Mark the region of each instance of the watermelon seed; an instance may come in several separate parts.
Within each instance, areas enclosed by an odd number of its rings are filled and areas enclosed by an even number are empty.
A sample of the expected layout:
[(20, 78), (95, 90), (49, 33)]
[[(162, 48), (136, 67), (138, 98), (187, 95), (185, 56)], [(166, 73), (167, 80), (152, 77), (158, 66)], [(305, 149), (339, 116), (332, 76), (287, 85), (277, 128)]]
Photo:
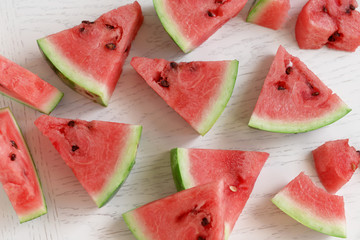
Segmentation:
[(124, 52), (125, 52), (125, 53), (129, 51), (129, 47), (127, 47)]
[(312, 96), (317, 96), (321, 93), (317, 92), (314, 92), (313, 91)]
[(111, 30), (115, 28), (115, 27), (109, 24), (105, 24), (107, 28)]
[(325, 5), (324, 5), (322, 9), (322, 10), (324, 13), (328, 13), (328, 11)]
[(329, 42), (335, 42), (336, 40), (334, 36), (332, 34), (328, 39)]
[(314, 88), (312, 84), (309, 82), (306, 83), (310, 89), (313, 89)]
[(73, 153), (74, 152), (80, 148), (76, 145), (73, 145), (72, 148)]
[(79, 29), (79, 32), (83, 32), (85, 29), (86, 28), (82, 27)]
[(176, 68), (177, 67), (177, 63), (173, 62), (171, 62), (170, 65), (171, 68)]
[(351, 166), (351, 167), (354, 172), (357, 168), (356, 164), (352, 163)]
[[(233, 186), (231, 186), (229, 187), (232, 192), (237, 192), (237, 187)], [(282, 89), (283, 90), (286, 88)]]
[(70, 127), (74, 127), (75, 126), (75, 122), (72, 120), (70, 121), (69, 121), (67, 125)]
[(349, 8), (351, 9), (349, 10), (355, 10), (356, 9), (354, 5), (350, 4)]
[(199, 240), (205, 240), (207, 239), (201, 236), (200, 236), (196, 239)]
[(169, 87), (169, 81), (168, 83), (167, 79), (163, 79), (163, 77), (160, 77), (159, 82), (158, 80), (158, 84), (159, 84), (163, 87)]
[(18, 148), (18, 147), (15, 141), (11, 140), (10, 140), (12, 147), (16, 148), (17, 150)]
[(116, 44), (114, 43), (109, 43), (105, 45), (107, 49), (108, 48), (110, 50), (115, 50), (116, 48)]
[(16, 158), (16, 154), (13, 153), (9, 155), (11, 161), (14, 161)]
[(208, 16), (211, 17), (215, 17), (216, 15), (212, 12), (210, 10), (208, 11), (207, 12)]
[(351, 13), (351, 10), (350, 9), (346, 9), (346, 13), (349, 14)]
[(96, 22), (91, 22), (87, 20), (83, 20), (82, 23), (85, 24), (94, 24)]
[(209, 221), (205, 216), (202, 220), (201, 225), (203, 226), (207, 226), (210, 222)]
[(292, 67), (287, 67), (286, 70), (286, 74), (288, 75), (293, 71)]

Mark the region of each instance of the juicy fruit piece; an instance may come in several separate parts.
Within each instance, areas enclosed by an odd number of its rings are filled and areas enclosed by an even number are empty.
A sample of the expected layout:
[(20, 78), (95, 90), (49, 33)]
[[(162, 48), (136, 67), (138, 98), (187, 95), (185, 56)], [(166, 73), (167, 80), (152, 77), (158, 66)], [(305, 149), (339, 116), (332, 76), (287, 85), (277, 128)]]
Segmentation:
[(345, 238), (346, 236), (346, 222), (343, 197), (329, 194), (324, 190), (315, 186), (309, 177), (302, 172), (279, 192), (272, 200), (275, 205), (288, 215), (309, 228), (328, 235)]
[(318, 78), (314, 73), (310, 71), (300, 59), (291, 55), (281, 46), (280, 46), (266, 78), (256, 105), (249, 122), (249, 126), (263, 130), (275, 132), (294, 133), (310, 131), (330, 124), (341, 118), (352, 110)]
[(191, 51), (200, 45), (206, 40), (228, 21), (239, 13), (246, 4), (247, 0), (238, 0), (234, 1), (230, 0), (211, 0), (207, 1), (189, 0), (185, 1), (181, 0), (153, 0), (154, 6), (158, 16), (163, 26), (175, 43), (186, 53)]
[(223, 111), (231, 96), (236, 80), (238, 68), (238, 60), (231, 61), (193, 62), (184, 62), (178, 63), (172, 62), (162, 59), (154, 59), (135, 57), (131, 60), (131, 64), (134, 68), (141, 76), (165, 101), (170, 106), (188, 122), (196, 131), (202, 135), (206, 134), (214, 124)]
[(253, 5), (249, 12), (248, 16), (246, 20), (248, 22), (254, 23), (258, 25), (262, 26), (276, 30), (282, 27), (282, 26), (288, 17), (288, 12), (290, 8), (290, 0), (255, 0)]
[(355, 10), (358, 6), (356, 0), (309, 0), (300, 13), (298, 17), (295, 29), (296, 39), (300, 48), (305, 49), (318, 49), (325, 45), (331, 48), (347, 51), (355, 51), (360, 44), (360, 13)]
[(257, 178), (269, 154), (264, 152), (254, 152), (234, 150), (197, 149), (175, 148), (171, 150), (171, 164), (174, 180), (178, 191), (194, 187), (206, 183), (223, 179), (225, 184), (224, 195), (224, 207), (223, 211), (225, 215), (224, 219), (225, 223), (225, 240), (229, 236), (251, 193)]
[(59, 118), (43, 115), (36, 120), (35, 124), (43, 134), (49, 138), (51, 142), (69, 167), (70, 167), (79, 181), (97, 205), (100, 208), (112, 198), (119, 189), (129, 174), (135, 162), (136, 153), (142, 130), (141, 126), (118, 123), (112, 122), (75, 120)]
[(37, 174), (35, 165), (32, 159), (31, 155), (14, 117), (8, 108), (0, 109), (0, 181), (2, 184), (21, 223), (31, 220), (47, 213), (47, 209), (44, 197), (42, 191), (40, 181)]
[(199, 186), (179, 192), (130, 211), (123, 214), (123, 218), (130, 229), (138, 240), (182, 240), (186, 239), (203, 240), (218, 240), (223, 239), (224, 230), (223, 213), (223, 202), (224, 183), (220, 181)]
[(132, 41), (135, 37), (143, 21), (143, 17), (140, 5), (136, 2), (132, 3), (107, 12), (101, 16), (94, 22), (84, 21), (79, 25), (74, 27), (46, 37), (38, 40), (38, 45), (50, 64), (65, 83), (79, 93), (107, 107), (107, 105), (122, 71), (122, 67), (127, 56), (128, 56)]
[(48, 83), (41, 79), (36, 75), (13, 62), (0, 55), (0, 93), (37, 110), (46, 114), (49, 114), (57, 105), (63, 97), (63, 93)]
[(326, 190), (330, 193), (335, 193), (345, 184), (349, 181), (355, 171), (358, 167), (360, 159), (360, 153), (358, 153), (354, 147), (350, 147), (348, 143), (349, 139), (344, 139), (340, 140), (330, 141), (325, 143), (316, 149), (312, 152), (313, 154), (316, 170), (321, 181)]

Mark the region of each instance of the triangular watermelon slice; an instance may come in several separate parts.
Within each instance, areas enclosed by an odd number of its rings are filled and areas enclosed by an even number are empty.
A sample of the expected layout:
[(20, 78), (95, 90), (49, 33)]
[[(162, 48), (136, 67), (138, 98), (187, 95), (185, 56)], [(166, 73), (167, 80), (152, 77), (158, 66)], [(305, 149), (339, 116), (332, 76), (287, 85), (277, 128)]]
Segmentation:
[(48, 115), (57, 105), (63, 97), (63, 93), (48, 83), (41, 79), (36, 75), (24, 68), (11, 61), (0, 55), (0, 93), (1, 93), (19, 102), (35, 109)]
[(291, 55), (281, 46), (280, 46), (266, 78), (261, 92), (254, 110), (250, 119), (249, 126), (263, 130), (275, 132), (292, 133), (304, 132), (314, 130), (332, 123), (341, 118), (352, 110), (318, 78), (314, 73), (310, 71), (300, 59)]
[(129, 174), (135, 162), (136, 153), (142, 130), (142, 126), (118, 123), (112, 122), (75, 120), (59, 118), (43, 115), (36, 120), (35, 124), (45, 136), (47, 136), (66, 163), (72, 170), (82, 185), (92, 198), (99, 208), (111, 199), (119, 189)]
[(333, 236), (345, 238), (346, 236), (346, 221), (343, 197), (327, 193), (326, 191), (320, 188), (316, 187), (309, 177), (302, 172), (279, 192), (272, 200), (274, 204), (288, 215), (307, 227), (322, 233)]
[(47, 209), (41, 186), (41, 184), (37, 174), (36, 168), (28, 148), (14, 117), (8, 108), (0, 109), (0, 181), (12, 204), (18, 216), (21, 223), (31, 220), (47, 213)]
[(130, 229), (138, 240), (188, 240), (192, 239), (197, 240), (222, 240), (224, 233), (224, 220), (223, 203), (224, 183), (219, 181), (203, 185), (179, 192), (130, 211), (123, 214), (123, 218)]
[(171, 107), (187, 121), (196, 131), (202, 135), (206, 134), (214, 124), (223, 111), (231, 96), (236, 80), (238, 68), (238, 60), (228, 61), (212, 61), (204, 62), (200, 61), (175, 63), (162, 59), (152, 59), (139, 57), (135, 57), (131, 60), (131, 64), (134, 68), (141, 76), (166, 102)]
[(107, 107), (110, 98), (114, 90), (120, 76), (124, 62), (129, 53), (132, 41), (135, 37), (143, 21), (143, 17), (140, 5), (136, 2), (133, 3), (123, 6), (106, 13), (99, 17), (96, 21), (92, 22), (85, 20), (79, 25), (67, 30), (65, 30), (38, 40), (38, 45), (50, 64), (56, 71), (62, 80), (77, 92)]
[(225, 215), (224, 219), (225, 223), (225, 239), (227, 239), (244, 207), (252, 191), (257, 178), (269, 154), (264, 152), (256, 152), (233, 150), (196, 149), (195, 149), (176, 148), (171, 150), (171, 165), (175, 183), (178, 190), (186, 189), (213, 181), (224, 179), (225, 186), (224, 193), (224, 207), (223, 211)]
[(245, 5), (248, 0), (219, 0), (207, 1), (189, 0), (185, 1), (181, 0), (153, 0), (154, 6), (158, 16), (163, 26), (170, 36), (175, 42), (185, 53), (189, 52), (200, 45), (206, 40), (229, 20), (237, 15)]

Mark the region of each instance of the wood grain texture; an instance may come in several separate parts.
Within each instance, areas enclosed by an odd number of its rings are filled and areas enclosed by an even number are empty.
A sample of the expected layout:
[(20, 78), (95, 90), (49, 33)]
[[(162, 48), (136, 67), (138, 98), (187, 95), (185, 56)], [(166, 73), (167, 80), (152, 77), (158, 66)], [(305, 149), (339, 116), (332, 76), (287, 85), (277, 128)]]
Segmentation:
[[(169, 149), (176, 147), (216, 148), (265, 151), (271, 154), (261, 173), (250, 198), (229, 240), (254, 239), (260, 240), (275, 239), (327, 239), (331, 238), (304, 227), (277, 209), (270, 201), (275, 194), (301, 171), (305, 171), (320, 187), (310, 151), (328, 140), (349, 138), (351, 144), (360, 150), (360, 62), (359, 49), (354, 54), (325, 48), (318, 50), (299, 50), (293, 33), (297, 16), (306, 0), (292, 0), (289, 20), (283, 29), (275, 31), (244, 22), (252, 1), (245, 6), (240, 15), (231, 20), (202, 45), (187, 55), (183, 54), (163, 29), (150, 0), (140, 0), (145, 20), (133, 44), (122, 74), (108, 107), (103, 107), (79, 95), (63, 84), (46, 63), (37, 47), (36, 39), (79, 24), (83, 20), (94, 20), (103, 13), (131, 1), (60, 0), (0, 0), (0, 54), (12, 60), (35, 73), (64, 92), (65, 96), (51, 115), (59, 117), (105, 120), (144, 125), (143, 133), (138, 152), (135, 166), (126, 182), (115, 197), (104, 208), (98, 209), (48, 140), (40, 134), (32, 122), (42, 114), (0, 95), (0, 107), (10, 107), (19, 123), (37, 165), (48, 207), (48, 214), (30, 222), (20, 224), (4, 191), (0, 189), (0, 240), (49, 240), (108, 239), (135, 240), (120, 215), (124, 212), (175, 192), (170, 166)], [(280, 43), (292, 54), (299, 57), (332, 89), (354, 110), (334, 124), (312, 132), (292, 135), (265, 132), (249, 128), (247, 124), (276, 51)], [(138, 76), (129, 63), (132, 56), (142, 56), (180, 61), (238, 59), (240, 63), (238, 76), (233, 95), (221, 117), (205, 137), (201, 137), (178, 115)], [(338, 192), (345, 198), (349, 240), (360, 239), (360, 175), (358, 170), (349, 183)]]

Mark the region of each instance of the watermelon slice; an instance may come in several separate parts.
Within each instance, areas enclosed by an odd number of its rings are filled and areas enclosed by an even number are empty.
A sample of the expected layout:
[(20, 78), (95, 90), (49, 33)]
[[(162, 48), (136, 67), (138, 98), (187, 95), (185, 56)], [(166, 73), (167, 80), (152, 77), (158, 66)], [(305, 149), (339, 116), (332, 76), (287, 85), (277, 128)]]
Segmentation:
[(218, 240), (223, 239), (224, 229), (223, 214), (223, 201), (224, 183), (220, 181), (199, 186), (179, 192), (159, 200), (155, 201), (136, 209), (130, 211), (123, 214), (123, 218), (131, 231), (138, 240), (182, 240), (186, 239), (203, 240)]
[(0, 93), (1, 93), (19, 102), (35, 109), (48, 115), (57, 105), (63, 97), (63, 93), (48, 83), (41, 79), (36, 75), (13, 62), (0, 55)]
[(66, 163), (72, 170), (77, 178), (99, 208), (111, 199), (119, 189), (129, 174), (135, 162), (135, 157), (142, 130), (141, 126), (110, 122), (96, 121), (73, 120), (53, 117), (43, 115), (36, 120), (35, 124), (45, 136), (47, 136)]
[(246, 20), (248, 22), (254, 23), (258, 25), (276, 30), (281, 28), (284, 23), (288, 17), (288, 12), (290, 8), (290, 0), (255, 0), (253, 5), (250, 10), (248, 16)]
[(231, 96), (236, 80), (238, 68), (238, 60), (228, 61), (199, 62), (180, 63), (170, 62), (163, 59), (154, 59), (135, 57), (131, 60), (131, 64), (134, 68), (141, 76), (166, 102), (171, 107), (185, 119), (196, 131), (202, 135), (206, 134), (214, 124), (223, 111)]
[(316, 129), (332, 123), (341, 118), (352, 110), (318, 78), (314, 73), (312, 73), (300, 59), (291, 55), (281, 46), (280, 46), (266, 78), (261, 92), (248, 126), (268, 131), (276, 132), (293, 133), (304, 132)]
[(298, 17), (295, 29), (296, 39), (300, 48), (305, 49), (318, 49), (325, 45), (331, 48), (347, 51), (355, 51), (360, 44), (360, 13), (355, 10), (358, 6), (356, 0), (309, 0), (300, 13)]
[(302, 172), (278, 193), (272, 200), (275, 205), (288, 215), (309, 228), (328, 235), (345, 238), (346, 236), (346, 222), (343, 197), (329, 194), (324, 190), (315, 186), (309, 177)]
[(136, 1), (132, 4), (126, 5), (113, 10), (102, 15), (95, 22), (84, 21), (79, 25), (67, 30), (65, 30), (38, 40), (38, 45), (50, 64), (56, 71), (62, 80), (77, 92), (105, 106), (107, 106), (121, 73), (123, 64), (129, 52), (132, 40), (134, 39), (143, 21), (143, 18), (140, 6)]
[(18, 216), (21, 223), (31, 220), (47, 213), (47, 209), (41, 186), (41, 184), (37, 174), (35, 164), (32, 159), (31, 155), (14, 117), (8, 108), (0, 109), (0, 181), (11, 202), (14, 209)]
[(178, 190), (186, 189), (213, 181), (224, 179), (225, 186), (224, 193), (225, 233), (225, 239), (227, 239), (244, 207), (251, 193), (257, 178), (269, 154), (264, 152), (253, 152), (233, 150), (196, 149), (195, 149), (176, 148), (171, 150), (171, 165), (175, 183)]
[(186, 53), (191, 51), (200, 45), (206, 40), (228, 21), (239, 13), (246, 4), (247, 0), (215, 0), (209, 1), (187, 0), (188, 1), (180, 0), (153, 0), (154, 6), (158, 16), (163, 26), (170, 36), (181, 49)]
[(326, 190), (330, 193), (335, 193), (345, 184), (350, 180), (353, 174), (358, 167), (360, 159), (360, 155), (354, 147), (350, 147), (348, 143), (349, 139), (343, 139), (341, 140), (329, 141), (319, 147), (313, 151), (313, 156), (315, 163), (316, 170), (321, 181)]

